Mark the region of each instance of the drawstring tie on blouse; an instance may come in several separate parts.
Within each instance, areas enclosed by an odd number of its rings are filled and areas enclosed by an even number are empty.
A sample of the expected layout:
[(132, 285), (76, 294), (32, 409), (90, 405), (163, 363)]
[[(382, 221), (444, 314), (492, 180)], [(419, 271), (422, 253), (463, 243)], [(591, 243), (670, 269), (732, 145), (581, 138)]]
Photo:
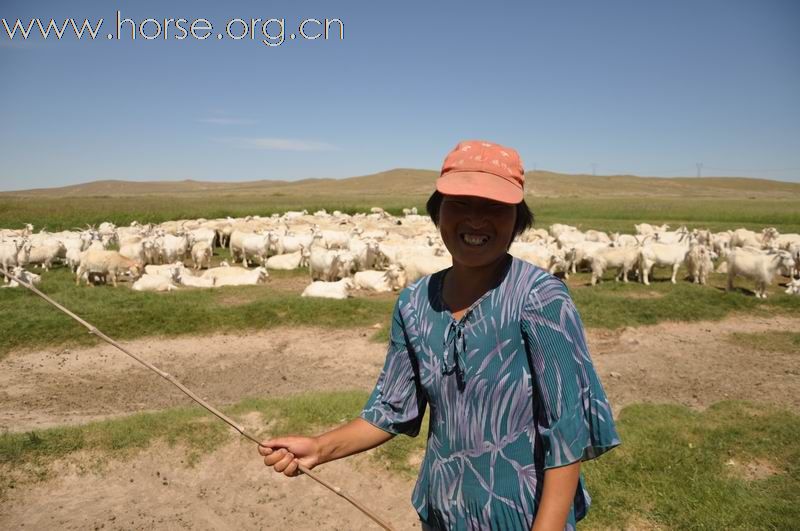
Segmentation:
[[(453, 320), (450, 324), (447, 331), (444, 343), (442, 374), (445, 375), (457, 372), (463, 377), (465, 366), (466, 343), (464, 329), (466, 324), (464, 319), (457, 322)], [(452, 364), (449, 362), (452, 358)]]

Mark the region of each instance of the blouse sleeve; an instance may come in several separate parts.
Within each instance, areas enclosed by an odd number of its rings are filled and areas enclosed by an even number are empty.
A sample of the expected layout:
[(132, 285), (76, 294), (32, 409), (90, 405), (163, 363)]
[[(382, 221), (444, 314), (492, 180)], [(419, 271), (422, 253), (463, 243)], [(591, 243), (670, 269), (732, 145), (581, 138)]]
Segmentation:
[(555, 277), (549, 276), (532, 288), (523, 309), (522, 320), (522, 331), (530, 358), (534, 381), (534, 399), (538, 401), (536, 405), (536, 429), (543, 443), (545, 469), (563, 466), (582, 460), (592, 459), (620, 444), (608, 402), (591, 360), (586, 344), (582, 321), (565, 285)]
[(381, 429), (393, 434), (404, 434), (414, 437), (419, 433), (427, 402), (420, 385), (418, 369), (413, 350), (409, 347), (402, 313), (403, 297), (400, 296), (395, 306), (392, 319), (390, 340), (385, 362), (375, 387), (361, 413), (360, 417)]

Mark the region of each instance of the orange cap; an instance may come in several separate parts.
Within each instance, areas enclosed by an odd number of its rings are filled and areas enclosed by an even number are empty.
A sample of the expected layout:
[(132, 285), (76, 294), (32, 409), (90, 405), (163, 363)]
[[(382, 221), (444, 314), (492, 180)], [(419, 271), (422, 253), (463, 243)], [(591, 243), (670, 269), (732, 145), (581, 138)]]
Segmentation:
[(523, 200), (524, 172), (521, 159), (516, 150), (486, 141), (462, 141), (446, 157), (439, 177), (436, 183), (436, 189), (443, 194), (452, 195), (462, 195), (482, 197), (505, 203), (516, 204)]

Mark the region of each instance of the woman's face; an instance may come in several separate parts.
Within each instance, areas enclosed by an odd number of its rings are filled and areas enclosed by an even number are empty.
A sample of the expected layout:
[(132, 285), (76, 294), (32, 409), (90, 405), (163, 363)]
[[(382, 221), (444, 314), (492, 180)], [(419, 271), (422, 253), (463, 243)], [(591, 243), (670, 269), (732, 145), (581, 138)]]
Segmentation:
[(477, 267), (491, 264), (505, 255), (510, 244), (516, 220), (516, 206), (478, 197), (466, 196), (444, 195), (439, 212), (439, 228), (445, 245), (453, 257), (453, 261), (469, 267)]

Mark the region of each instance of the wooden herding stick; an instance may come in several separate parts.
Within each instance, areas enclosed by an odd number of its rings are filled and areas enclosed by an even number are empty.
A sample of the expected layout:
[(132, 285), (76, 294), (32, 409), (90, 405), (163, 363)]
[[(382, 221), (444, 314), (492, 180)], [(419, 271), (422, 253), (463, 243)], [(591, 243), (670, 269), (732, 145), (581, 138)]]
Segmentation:
[[(159, 369), (147, 361), (126, 349), (92, 325), (43, 293), (31, 284), (25, 282), (8, 272), (0, 269), (5, 276), (17, 282), (45, 300), (87, 328), (89, 332), (113, 346), (153, 371), (177, 387), (184, 393), (204, 408), (237, 431), (246, 438), (260, 446), (260, 441), (245, 431), (244, 427), (236, 423), (230, 418), (208, 403), (178, 381), (171, 375)], [(394, 531), (394, 528), (365, 506), (344, 492), (340, 488), (330, 484), (307, 467), (298, 462), (298, 469), (303, 473), (328, 489), (346, 500), (387, 531)]]

